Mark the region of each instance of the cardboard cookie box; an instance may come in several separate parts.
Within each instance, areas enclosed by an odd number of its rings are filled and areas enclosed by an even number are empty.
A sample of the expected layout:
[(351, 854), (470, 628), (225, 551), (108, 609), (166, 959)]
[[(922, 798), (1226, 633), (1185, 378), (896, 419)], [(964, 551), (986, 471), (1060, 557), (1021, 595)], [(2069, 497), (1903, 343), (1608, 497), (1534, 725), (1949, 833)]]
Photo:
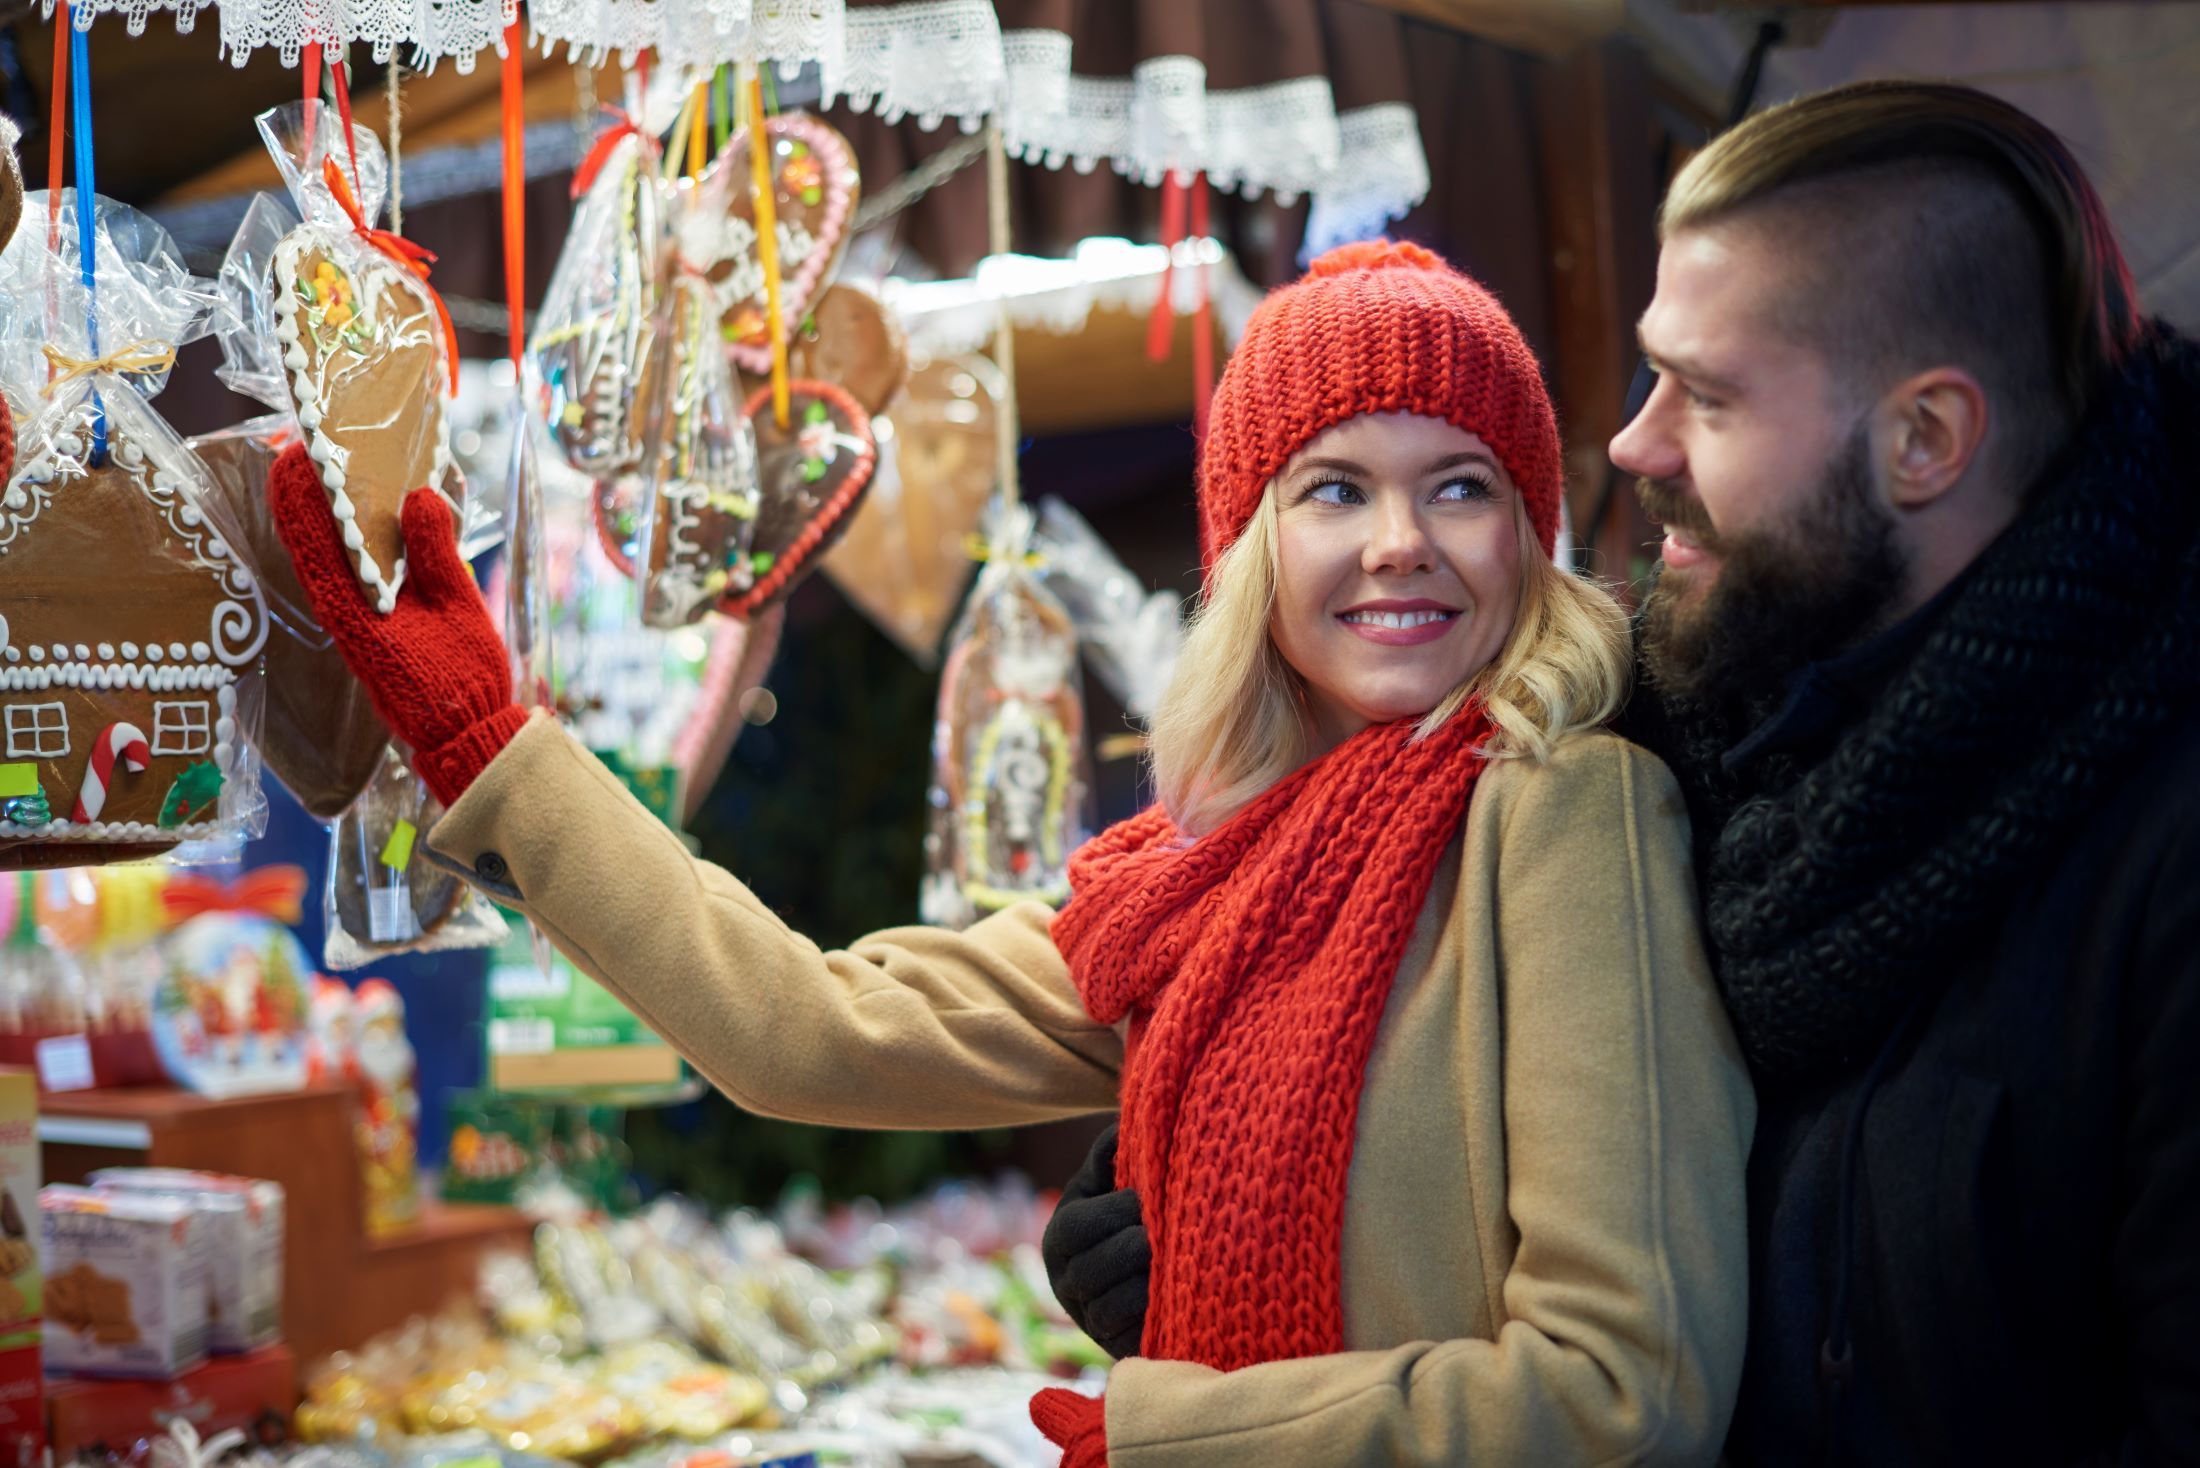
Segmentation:
[(44, 1188), (39, 1198), (44, 1230), (46, 1368), (51, 1373), (167, 1378), (198, 1364), (206, 1355), (210, 1232), (196, 1208), (185, 1199), (55, 1185)]
[(208, 1321), (208, 1349), (217, 1354), (242, 1354), (276, 1342), (281, 1336), (281, 1289), (284, 1255), (284, 1191), (279, 1183), (214, 1173), (162, 1168), (119, 1168), (96, 1171), (90, 1180), (97, 1190), (181, 1199), (198, 1211), (210, 1254)]
[(38, 1221), (39, 1151), (36, 1135), (37, 1080), (29, 1070), (0, 1070), (0, 1468), (41, 1462), (44, 1444), (44, 1415), (40, 1353), (41, 1271), (37, 1237), (32, 1231)]

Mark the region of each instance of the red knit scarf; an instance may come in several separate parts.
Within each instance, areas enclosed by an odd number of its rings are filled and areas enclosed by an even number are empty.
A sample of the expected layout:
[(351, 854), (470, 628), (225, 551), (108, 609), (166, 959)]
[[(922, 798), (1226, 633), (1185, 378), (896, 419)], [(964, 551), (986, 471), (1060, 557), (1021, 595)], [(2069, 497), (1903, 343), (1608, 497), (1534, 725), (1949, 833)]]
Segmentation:
[(1345, 1194), (1365, 1070), (1387, 996), (1445, 850), (1461, 826), (1492, 726), (1473, 704), (1429, 738), (1412, 743), (1410, 724), (1376, 725), (1286, 778), (1203, 839), (1187, 842), (1159, 806), (1107, 830), (1079, 851), (1069, 867), (1075, 896), (1052, 926), (1090, 1014), (1106, 1024), (1131, 1016), (1134, 1045), (1122, 1086), (1118, 1181), (1137, 1190), (1154, 1251), (1143, 1353), (1223, 1369), (1342, 1350), (1341, 1241)]

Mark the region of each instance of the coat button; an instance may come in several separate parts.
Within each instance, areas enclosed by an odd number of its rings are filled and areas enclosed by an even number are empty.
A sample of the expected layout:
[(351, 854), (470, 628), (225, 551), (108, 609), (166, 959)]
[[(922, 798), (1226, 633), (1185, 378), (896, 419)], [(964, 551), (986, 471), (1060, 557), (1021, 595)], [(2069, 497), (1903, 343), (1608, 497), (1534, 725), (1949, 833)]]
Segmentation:
[(482, 853), (475, 861), (474, 868), (477, 875), (486, 882), (503, 884), (509, 880), (509, 868), (504, 858), (499, 854), (491, 851)]

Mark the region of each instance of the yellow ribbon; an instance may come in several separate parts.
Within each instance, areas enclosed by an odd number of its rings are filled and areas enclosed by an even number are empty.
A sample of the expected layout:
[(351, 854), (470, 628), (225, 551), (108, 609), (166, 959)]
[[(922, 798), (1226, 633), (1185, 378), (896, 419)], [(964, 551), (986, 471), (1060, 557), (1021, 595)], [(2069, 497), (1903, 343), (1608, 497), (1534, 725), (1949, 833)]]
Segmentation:
[(165, 347), (149, 339), (141, 339), (104, 356), (88, 359), (76, 358), (60, 351), (50, 344), (43, 344), (42, 350), (54, 374), (44, 389), (44, 395), (50, 397), (59, 386), (97, 371), (122, 374), (150, 374), (168, 371), (175, 365), (176, 353), (174, 347)]

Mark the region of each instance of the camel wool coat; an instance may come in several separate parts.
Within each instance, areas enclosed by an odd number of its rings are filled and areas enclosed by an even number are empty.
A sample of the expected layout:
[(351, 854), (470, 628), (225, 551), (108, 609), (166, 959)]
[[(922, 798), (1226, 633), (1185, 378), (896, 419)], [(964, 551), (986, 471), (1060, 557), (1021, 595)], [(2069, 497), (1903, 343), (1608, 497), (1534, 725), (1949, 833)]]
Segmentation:
[[(1755, 1102), (1699, 943), (1684, 808), (1666, 768), (1639, 748), (1603, 733), (1575, 736), (1544, 763), (1491, 763), (1433, 888), (1388, 1000), (1365, 1081), (1342, 1234), (1345, 1352), (1221, 1373), (1188, 1363), (1130, 1358), (1114, 1367), (1106, 1391), (1110, 1463), (1119, 1468), (1413, 1464), (1707, 1464), (1717, 1459), (1738, 1387), (1746, 1316), (1743, 1176)], [(538, 714), (430, 833), (435, 858), (530, 917), (566, 955), (644, 1018), (736, 1104), (761, 1115), (858, 1128), (968, 1128), (1043, 1121), (1115, 1108), (1124, 1038), (1086, 1015), (1039, 904), (1018, 906), (959, 933), (920, 926), (884, 931), (830, 953), (784, 925), (728, 872), (697, 859), (557, 724)]]

